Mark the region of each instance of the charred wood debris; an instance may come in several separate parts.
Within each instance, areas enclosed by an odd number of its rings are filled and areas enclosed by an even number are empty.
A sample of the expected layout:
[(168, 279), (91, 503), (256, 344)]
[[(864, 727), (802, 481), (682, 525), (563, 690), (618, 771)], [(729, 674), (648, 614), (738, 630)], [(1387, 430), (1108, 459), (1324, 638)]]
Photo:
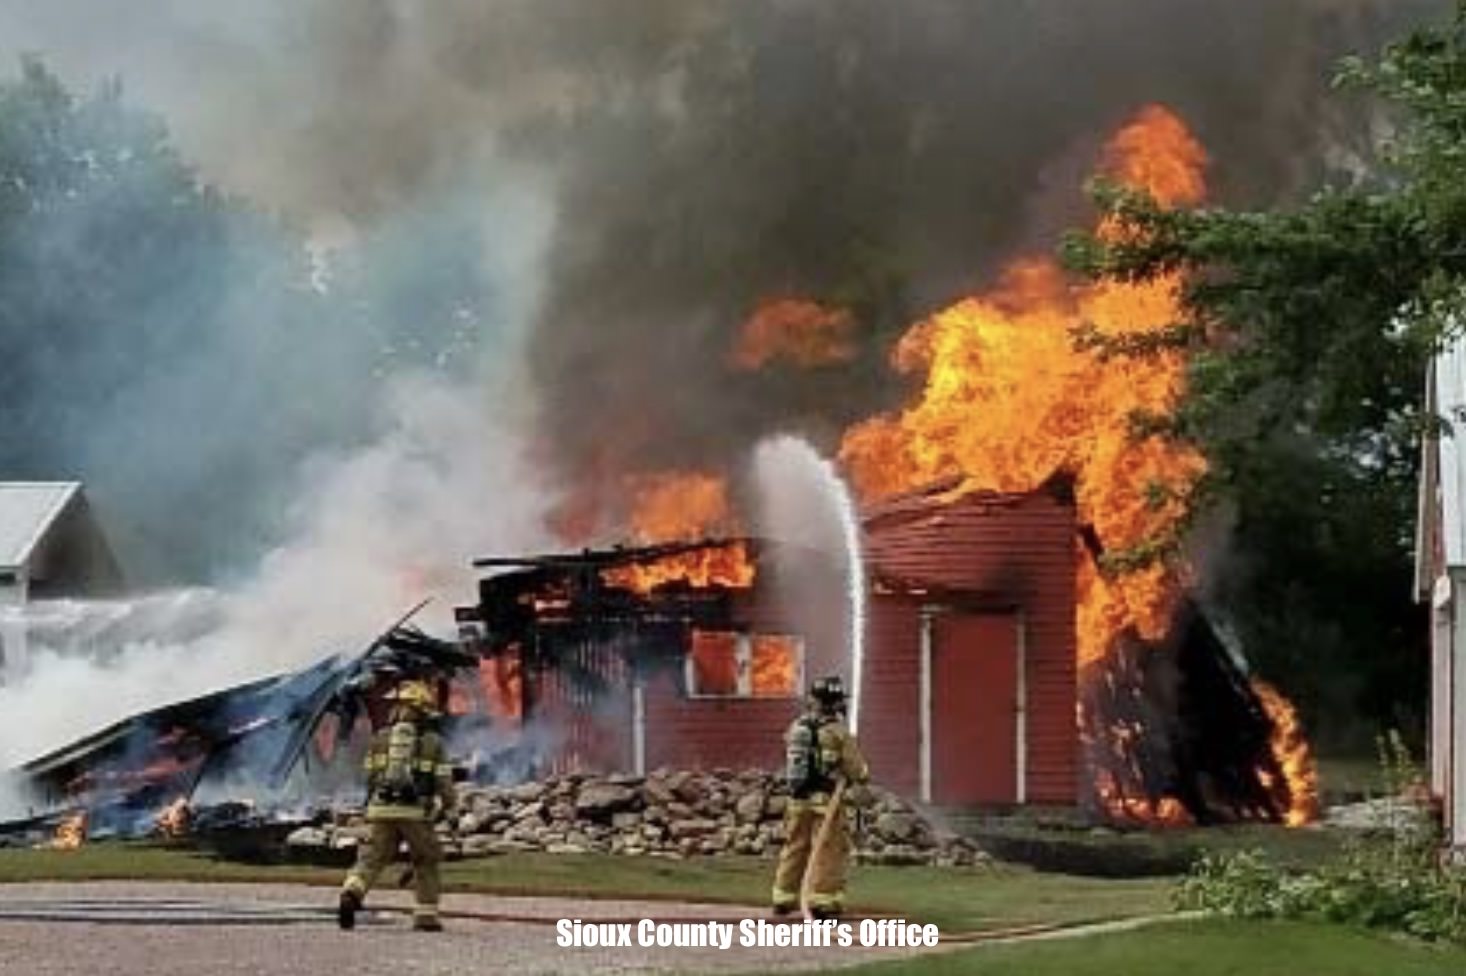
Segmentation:
[[(366, 736), (355, 733), (386, 718), (382, 692), (401, 677), (420, 678), (466, 690), (473, 699), (466, 714), (445, 717), (447, 739), (467, 725), (480, 732), (493, 721), (477, 673), (483, 661), (513, 661), (516, 725), (535, 715), (539, 685), (550, 675), (577, 688), (585, 701), (607, 691), (608, 675), (671, 665), (679, 660), (691, 629), (734, 626), (727, 589), (674, 581), (643, 594), (607, 582), (606, 571), (733, 544), (734, 540), (713, 539), (694, 543), (475, 560), (475, 567), (492, 571), (478, 585), (478, 604), (455, 609), (460, 640), (450, 642), (427, 635), (409, 623), (425, 603), (414, 607), (356, 654), (331, 656), (297, 672), (251, 682), (129, 717), (9, 771), (7, 788), (25, 797), (32, 810), (24, 817), (0, 822), (0, 846), (42, 843), (76, 822), (86, 838), (135, 837), (176, 829), (164, 816), (171, 807), (187, 810), (187, 832), (196, 835), (318, 820), (332, 804), (360, 802), (359, 761)], [(506, 777), (493, 763), (513, 768), (516, 778), (549, 772), (511, 747), (458, 772), (460, 777), (498, 783)], [(608, 654), (626, 665), (613, 671), (603, 666)]]

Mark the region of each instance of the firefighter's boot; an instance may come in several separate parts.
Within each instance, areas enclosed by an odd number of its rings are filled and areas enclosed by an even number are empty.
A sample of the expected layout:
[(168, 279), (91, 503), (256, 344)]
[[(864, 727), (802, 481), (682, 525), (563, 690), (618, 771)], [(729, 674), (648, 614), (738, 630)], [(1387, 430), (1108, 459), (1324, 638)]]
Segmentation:
[(362, 897), (358, 892), (352, 889), (341, 890), (338, 903), (337, 919), (339, 927), (343, 930), (353, 930), (356, 923), (356, 914), (362, 907), (363, 902)]
[(412, 924), (413, 930), (424, 932), (443, 932), (443, 926), (436, 909), (425, 910), (420, 907), (414, 914)]

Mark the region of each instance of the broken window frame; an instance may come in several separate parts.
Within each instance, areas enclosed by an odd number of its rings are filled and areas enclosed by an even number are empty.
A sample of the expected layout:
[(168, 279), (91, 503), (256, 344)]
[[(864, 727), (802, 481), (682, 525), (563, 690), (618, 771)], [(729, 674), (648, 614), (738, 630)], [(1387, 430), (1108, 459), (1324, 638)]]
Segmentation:
[[(797, 700), (805, 684), (806, 642), (803, 636), (786, 633), (735, 631), (705, 631), (710, 634), (731, 634), (734, 639), (734, 660), (736, 687), (732, 692), (698, 690), (696, 659), (690, 642), (684, 658), (684, 689), (687, 698), (697, 700)], [(794, 678), (789, 692), (778, 694), (755, 694), (753, 687), (753, 646), (761, 638), (776, 638), (790, 643), (794, 657)]]

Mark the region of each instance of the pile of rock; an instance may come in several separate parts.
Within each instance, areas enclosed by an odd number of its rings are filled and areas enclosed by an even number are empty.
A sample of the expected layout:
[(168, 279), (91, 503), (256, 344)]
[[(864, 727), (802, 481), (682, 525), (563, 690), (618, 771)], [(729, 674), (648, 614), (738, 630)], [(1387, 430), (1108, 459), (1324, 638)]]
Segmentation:
[[(443, 837), (450, 856), (478, 856), (527, 851), (569, 854), (593, 852), (677, 858), (720, 855), (775, 856), (783, 839), (788, 793), (780, 777), (758, 770), (676, 771), (660, 770), (647, 776), (570, 774), (508, 787), (471, 787), (460, 791), (461, 809), (455, 825), (444, 825)], [(899, 797), (877, 788), (865, 810), (856, 842), (861, 862), (884, 864), (928, 864), (968, 866), (986, 862), (986, 856), (969, 840), (940, 829)], [(287, 841), (293, 848), (340, 849), (354, 846), (366, 833), (359, 815), (338, 815), (333, 822), (297, 830)]]

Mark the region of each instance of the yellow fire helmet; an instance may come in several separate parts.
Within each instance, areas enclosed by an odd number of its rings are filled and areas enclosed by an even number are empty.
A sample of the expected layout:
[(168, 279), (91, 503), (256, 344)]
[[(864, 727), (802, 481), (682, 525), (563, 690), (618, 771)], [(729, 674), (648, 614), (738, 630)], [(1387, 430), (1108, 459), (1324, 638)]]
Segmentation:
[(428, 682), (416, 680), (401, 682), (384, 696), (386, 700), (399, 707), (411, 709), (425, 715), (435, 715), (438, 709), (438, 695)]

